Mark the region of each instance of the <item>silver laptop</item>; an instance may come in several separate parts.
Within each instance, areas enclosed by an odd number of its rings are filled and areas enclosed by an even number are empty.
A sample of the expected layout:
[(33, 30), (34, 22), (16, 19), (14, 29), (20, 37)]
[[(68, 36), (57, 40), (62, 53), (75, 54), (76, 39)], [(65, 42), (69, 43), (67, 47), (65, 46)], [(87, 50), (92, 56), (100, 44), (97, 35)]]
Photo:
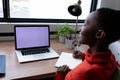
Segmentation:
[(17, 56), (18, 60), (20, 63), (25, 62), (33, 61), (38, 60), (42, 60), (46, 59), (57, 58), (59, 56), (55, 51), (55, 50), (50, 47), (50, 38), (49, 29), (49, 25), (16, 25), (14, 26), (15, 36), (15, 47), (16, 51), (15, 52)]

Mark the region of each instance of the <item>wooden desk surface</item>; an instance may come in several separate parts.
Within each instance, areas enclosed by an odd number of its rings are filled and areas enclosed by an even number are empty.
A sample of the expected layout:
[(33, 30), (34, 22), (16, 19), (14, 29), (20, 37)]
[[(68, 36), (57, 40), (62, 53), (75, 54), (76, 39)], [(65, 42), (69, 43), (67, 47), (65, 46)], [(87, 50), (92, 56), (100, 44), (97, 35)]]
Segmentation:
[[(0, 55), (2, 54), (6, 55), (6, 73), (4, 77), (0, 77), (0, 80), (9, 80), (13, 79), (18, 80), (30, 80), (39, 78), (49, 76), (55, 75), (53, 74), (55, 73), (57, 68), (54, 67), (56, 66), (54, 66), (57, 60), (57, 57), (56, 59), (42, 60), (33, 62), (25, 63), (21, 63), (21, 65), (18, 61), (17, 57), (15, 53), (15, 45), (14, 43), (16, 42), (12, 41), (0, 41)], [(72, 50), (66, 48), (64, 44), (59, 42), (58, 40), (52, 39), (51, 42), (51, 47), (59, 54), (63, 51), (68, 52), (72, 52)], [(85, 52), (86, 48), (81, 48), (83, 52), (84, 50)]]

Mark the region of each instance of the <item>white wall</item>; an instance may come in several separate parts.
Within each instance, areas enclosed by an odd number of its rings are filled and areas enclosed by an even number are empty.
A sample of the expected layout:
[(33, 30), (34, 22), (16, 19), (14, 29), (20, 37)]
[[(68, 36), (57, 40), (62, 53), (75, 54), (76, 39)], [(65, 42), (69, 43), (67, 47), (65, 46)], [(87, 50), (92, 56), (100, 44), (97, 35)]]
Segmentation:
[[(114, 9), (120, 10), (120, 0), (100, 0), (101, 1), (100, 7), (108, 7)], [(99, 0), (98, 0), (99, 1)]]
[[(48, 25), (46, 24), (50, 25), (50, 32), (58, 31), (57, 30), (57, 25), (62, 25), (65, 23), (0, 23), (0, 33), (13, 33), (14, 31), (14, 25), (24, 24), (28, 24), (35, 25), (33, 24), (38, 25), (40, 24), (45, 25), (43, 24)], [(0, 36), (0, 40), (14, 40), (14, 36)], [(74, 23), (69, 23), (69, 25), (71, 25), (74, 29), (76, 26), (76, 24)], [(79, 23), (78, 26), (78, 30), (79, 28), (80, 27), (82, 26), (82, 23)], [(51, 38), (55, 38), (55, 35), (50, 35)]]

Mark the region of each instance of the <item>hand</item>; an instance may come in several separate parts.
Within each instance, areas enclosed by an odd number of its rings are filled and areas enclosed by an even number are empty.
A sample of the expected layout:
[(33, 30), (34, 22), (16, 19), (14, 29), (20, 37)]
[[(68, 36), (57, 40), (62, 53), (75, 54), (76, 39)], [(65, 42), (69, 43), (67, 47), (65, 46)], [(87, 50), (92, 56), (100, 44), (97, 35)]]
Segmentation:
[(74, 50), (73, 53), (73, 57), (76, 58), (82, 59), (82, 55), (83, 53), (77, 50)]
[(65, 76), (66, 76), (66, 75), (70, 70), (68, 66), (67, 65), (63, 65), (63, 66), (58, 67), (57, 73), (62, 75)]

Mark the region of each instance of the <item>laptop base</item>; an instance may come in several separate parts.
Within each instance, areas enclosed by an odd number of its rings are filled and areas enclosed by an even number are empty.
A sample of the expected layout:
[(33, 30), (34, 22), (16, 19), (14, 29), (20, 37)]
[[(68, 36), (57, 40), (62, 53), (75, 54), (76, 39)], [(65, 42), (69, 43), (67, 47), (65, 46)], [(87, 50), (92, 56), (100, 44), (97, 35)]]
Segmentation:
[(59, 56), (52, 48), (48, 48), (49, 50), (49, 52), (37, 54), (27, 55), (26, 56), (22, 55), (21, 51), (20, 50), (16, 50), (15, 52), (17, 56), (19, 62), (21, 63), (34, 61), (41, 60), (50, 59), (59, 57)]

